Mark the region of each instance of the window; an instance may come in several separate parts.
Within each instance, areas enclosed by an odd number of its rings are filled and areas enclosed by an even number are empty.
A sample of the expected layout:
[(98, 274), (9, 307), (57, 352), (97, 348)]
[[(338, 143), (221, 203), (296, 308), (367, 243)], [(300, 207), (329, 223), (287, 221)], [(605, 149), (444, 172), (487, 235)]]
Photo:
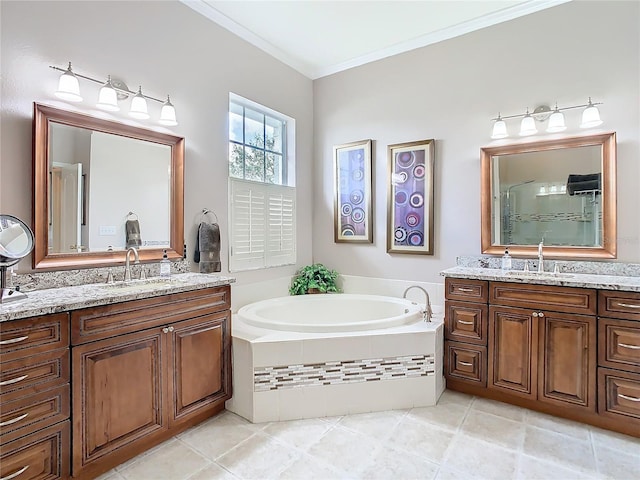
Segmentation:
[(231, 100), (229, 115), (229, 171), (231, 177), (278, 185), (286, 184), (286, 128), (286, 122), (257, 108), (251, 108)]
[(293, 145), (295, 120), (232, 94), (229, 107), (229, 216), (230, 220), (229, 271), (237, 271), (295, 264), (296, 260), (295, 189), (292, 185), (295, 171), (292, 155), (286, 153), (294, 150)]

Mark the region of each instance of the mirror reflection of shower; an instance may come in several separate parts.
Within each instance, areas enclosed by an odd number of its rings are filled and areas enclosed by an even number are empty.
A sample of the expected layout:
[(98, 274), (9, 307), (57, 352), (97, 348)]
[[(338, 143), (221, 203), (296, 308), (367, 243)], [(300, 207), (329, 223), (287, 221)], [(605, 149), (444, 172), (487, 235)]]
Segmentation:
[(516, 213), (516, 199), (512, 193), (512, 189), (535, 182), (533, 179), (511, 185), (502, 193), (503, 199), (502, 203), (503, 207), (502, 220), (502, 243), (508, 245), (513, 245), (513, 228), (514, 230), (513, 220)]

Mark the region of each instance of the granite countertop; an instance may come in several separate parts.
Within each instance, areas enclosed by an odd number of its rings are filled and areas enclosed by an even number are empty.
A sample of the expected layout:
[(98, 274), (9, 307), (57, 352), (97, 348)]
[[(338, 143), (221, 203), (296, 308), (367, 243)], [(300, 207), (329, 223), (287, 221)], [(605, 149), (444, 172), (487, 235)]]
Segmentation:
[(0, 322), (35, 316), (127, 301), (218, 286), (227, 285), (235, 282), (235, 278), (209, 274), (191, 273), (173, 274), (169, 279), (156, 277), (145, 280), (133, 280), (127, 283), (121, 282), (110, 284), (105, 283), (63, 287), (32, 291), (27, 293), (27, 298), (21, 300), (0, 304)]
[(554, 274), (550, 272), (540, 274), (534, 271), (526, 272), (514, 270), (504, 271), (499, 269), (457, 266), (443, 271), (441, 275), (446, 277), (474, 279), (518, 283), (549, 285), (624, 291), (640, 292), (640, 277), (636, 276), (606, 275), (597, 274), (565, 273)]

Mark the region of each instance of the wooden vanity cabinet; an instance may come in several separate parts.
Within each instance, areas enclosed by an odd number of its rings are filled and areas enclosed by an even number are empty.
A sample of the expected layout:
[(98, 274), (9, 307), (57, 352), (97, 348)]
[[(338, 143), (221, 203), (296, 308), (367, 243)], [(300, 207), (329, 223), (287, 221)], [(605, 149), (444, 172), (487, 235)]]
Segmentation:
[(109, 469), (222, 410), (226, 399), (231, 397), (231, 345), (230, 288), (225, 286), (119, 303), (72, 312), (73, 418), (73, 451), (72, 466), (74, 478), (91, 478)]
[(640, 292), (601, 291), (599, 297), (598, 364), (598, 414), (614, 422), (626, 425), (635, 423), (637, 431), (640, 431)]
[(488, 388), (524, 398), (582, 412), (596, 412), (596, 291), (591, 289), (581, 289), (551, 286), (490, 282), (489, 293), (490, 310), (489, 323), (489, 370)]
[(0, 478), (31, 479), (60, 479), (69, 478), (70, 472), (69, 464), (70, 454), (69, 431), (70, 400), (69, 317), (67, 313), (59, 313), (0, 323)]
[[(490, 281), (447, 278), (445, 284), (445, 372), (448, 388), (517, 405), (640, 437), (640, 293)], [(476, 329), (481, 323), (484, 297), (488, 321), (485, 364), (483, 358), (482, 328)], [(465, 292), (475, 300), (466, 302), (459, 296)], [(486, 372), (486, 380), (482, 381), (481, 372)]]
[(445, 283), (445, 318), (444, 369), (448, 385), (454, 385), (458, 382), (485, 388), (487, 383), (487, 369), (488, 285), (488, 281), (446, 278)]

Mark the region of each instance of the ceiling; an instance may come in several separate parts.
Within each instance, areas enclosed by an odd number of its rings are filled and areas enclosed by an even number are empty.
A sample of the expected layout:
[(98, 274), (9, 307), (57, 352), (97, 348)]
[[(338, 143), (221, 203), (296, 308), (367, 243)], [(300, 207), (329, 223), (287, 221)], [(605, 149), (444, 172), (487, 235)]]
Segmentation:
[(295, 0), (283, 1), (261, 0), (180, 0), (186, 5), (310, 78), (315, 79), (383, 58), (431, 44), (561, 4), (571, 0), (340, 0)]

